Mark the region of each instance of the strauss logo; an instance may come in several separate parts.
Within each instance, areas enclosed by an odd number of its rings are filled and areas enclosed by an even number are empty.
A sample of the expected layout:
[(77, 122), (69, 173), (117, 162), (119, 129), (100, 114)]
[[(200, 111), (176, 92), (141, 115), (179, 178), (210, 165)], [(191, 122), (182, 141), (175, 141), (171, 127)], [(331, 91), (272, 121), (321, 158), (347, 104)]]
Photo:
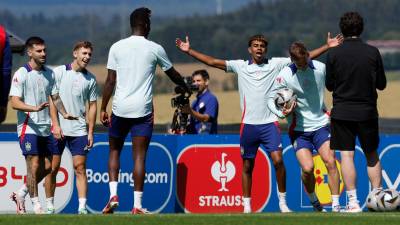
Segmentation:
[(221, 162), (217, 161), (214, 162), (211, 168), (211, 174), (214, 180), (220, 183), (221, 183), (221, 188), (217, 191), (221, 192), (225, 192), (230, 191), (226, 188), (226, 184), (234, 178), (236, 171), (234, 164), (230, 161), (225, 162), (225, 159), (228, 155), (226, 153), (222, 153), (221, 156)]

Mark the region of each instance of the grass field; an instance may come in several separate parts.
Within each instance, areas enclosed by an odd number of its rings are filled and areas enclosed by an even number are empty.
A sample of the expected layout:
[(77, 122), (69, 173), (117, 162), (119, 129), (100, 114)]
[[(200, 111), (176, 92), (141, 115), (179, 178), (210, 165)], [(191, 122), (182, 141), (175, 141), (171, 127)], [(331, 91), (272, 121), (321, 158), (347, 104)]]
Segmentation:
[(393, 225), (400, 224), (400, 212), (395, 212), (391, 213), (375, 213), (345, 214), (341, 213), (337, 214), (327, 213), (293, 213), (289, 214), (271, 213), (245, 214), (169, 214), (144, 215), (88, 215), (84, 216), (78, 215), (26, 215), (22, 216), (10, 215), (0, 215), (0, 224), (15, 225), (19, 224), (28, 225), (49, 225), (80, 224), (84, 225), (97, 224), (107, 224), (118, 225), (133, 224), (148, 225), (153, 224), (176, 225), (226, 225), (230, 224), (235, 225), (276, 225), (280, 224), (285, 225)]

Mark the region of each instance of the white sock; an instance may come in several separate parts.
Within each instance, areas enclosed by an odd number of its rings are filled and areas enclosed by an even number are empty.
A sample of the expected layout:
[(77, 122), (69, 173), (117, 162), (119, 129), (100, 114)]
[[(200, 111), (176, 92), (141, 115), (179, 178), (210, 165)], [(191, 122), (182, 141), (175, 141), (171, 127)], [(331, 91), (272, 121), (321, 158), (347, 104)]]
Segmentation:
[(143, 192), (135, 191), (134, 192), (134, 208), (137, 208), (141, 209), (142, 207), (142, 200)]
[(331, 195), (332, 201), (332, 207), (339, 205), (340, 205), (339, 200), (340, 195)]
[(86, 198), (79, 198), (79, 209), (81, 209), (86, 208), (86, 204), (87, 200)]
[(28, 189), (26, 185), (27, 184), (23, 184), (19, 190), (17, 192), (18, 197), (23, 198), (25, 198), (28, 193)]
[(284, 204), (286, 204), (286, 192), (279, 192), (278, 190), (278, 195), (279, 203)]
[(109, 183), (110, 195), (110, 199), (114, 196), (118, 195), (117, 194), (117, 192), (118, 182), (116, 181), (110, 181)]
[(379, 188), (373, 188), (372, 192), (373, 191), (383, 190), (383, 188), (381, 187), (377, 187)]
[(251, 198), (249, 197), (243, 197), (243, 202), (245, 210), (246, 209), (251, 209)]
[(32, 198), (31, 199), (32, 204), (34, 207), (38, 205), (40, 206), (40, 202), (38, 197), (34, 197)]
[(313, 193), (308, 193), (308, 196), (311, 202), (315, 202), (319, 200), (318, 199), (315, 193), (316, 192), (311, 192)]
[(354, 190), (346, 191), (348, 197), (349, 203), (358, 203), (357, 194), (356, 189), (352, 189)]
[(54, 197), (48, 197), (50, 198), (46, 198), (46, 207), (49, 208), (54, 208)]

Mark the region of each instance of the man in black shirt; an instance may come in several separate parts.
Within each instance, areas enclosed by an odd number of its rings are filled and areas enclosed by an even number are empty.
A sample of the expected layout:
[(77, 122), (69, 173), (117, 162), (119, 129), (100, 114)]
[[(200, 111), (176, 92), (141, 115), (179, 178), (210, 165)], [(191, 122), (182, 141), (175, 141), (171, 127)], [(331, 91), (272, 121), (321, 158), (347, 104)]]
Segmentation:
[(342, 173), (349, 201), (346, 210), (348, 212), (362, 212), (357, 199), (355, 182), (356, 180), (356, 174), (354, 164), (354, 154), (356, 137), (358, 137), (362, 148), (367, 160), (367, 169), (369, 178), (373, 188), (377, 189), (381, 188), (381, 167), (377, 150), (379, 143), (378, 114), (377, 107), (377, 93), (376, 89), (383, 90), (386, 86), (386, 79), (381, 56), (378, 49), (363, 42), (359, 37), (363, 30), (363, 18), (356, 12), (347, 12), (341, 17), (339, 25), (342, 33), (345, 38), (343, 44), (330, 50), (327, 55), (326, 72), (326, 88), (332, 92), (333, 100), (333, 107), (331, 113), (331, 140), (330, 145), (332, 149), (336, 149), (341, 151), (342, 167)]

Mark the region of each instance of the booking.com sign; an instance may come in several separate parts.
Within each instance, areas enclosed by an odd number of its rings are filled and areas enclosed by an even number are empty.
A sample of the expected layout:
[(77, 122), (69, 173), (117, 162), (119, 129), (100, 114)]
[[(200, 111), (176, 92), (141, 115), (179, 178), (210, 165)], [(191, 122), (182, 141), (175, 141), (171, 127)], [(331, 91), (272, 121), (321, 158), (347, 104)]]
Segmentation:
[[(155, 142), (151, 142), (147, 152), (146, 163), (146, 167), (143, 202), (143, 207), (155, 213), (161, 212), (167, 205), (173, 193), (173, 173), (174, 168), (173, 159), (170, 151), (162, 144)], [(108, 169), (109, 147), (108, 142), (97, 142), (89, 154), (87, 162), (87, 175), (89, 188), (88, 195), (88, 209), (93, 213), (101, 213), (103, 208), (109, 200), (109, 180)], [(132, 146), (131, 142), (125, 142), (120, 158), (120, 168), (118, 180), (118, 186), (119, 206), (116, 212), (130, 212), (133, 206), (133, 189), (134, 187)]]

